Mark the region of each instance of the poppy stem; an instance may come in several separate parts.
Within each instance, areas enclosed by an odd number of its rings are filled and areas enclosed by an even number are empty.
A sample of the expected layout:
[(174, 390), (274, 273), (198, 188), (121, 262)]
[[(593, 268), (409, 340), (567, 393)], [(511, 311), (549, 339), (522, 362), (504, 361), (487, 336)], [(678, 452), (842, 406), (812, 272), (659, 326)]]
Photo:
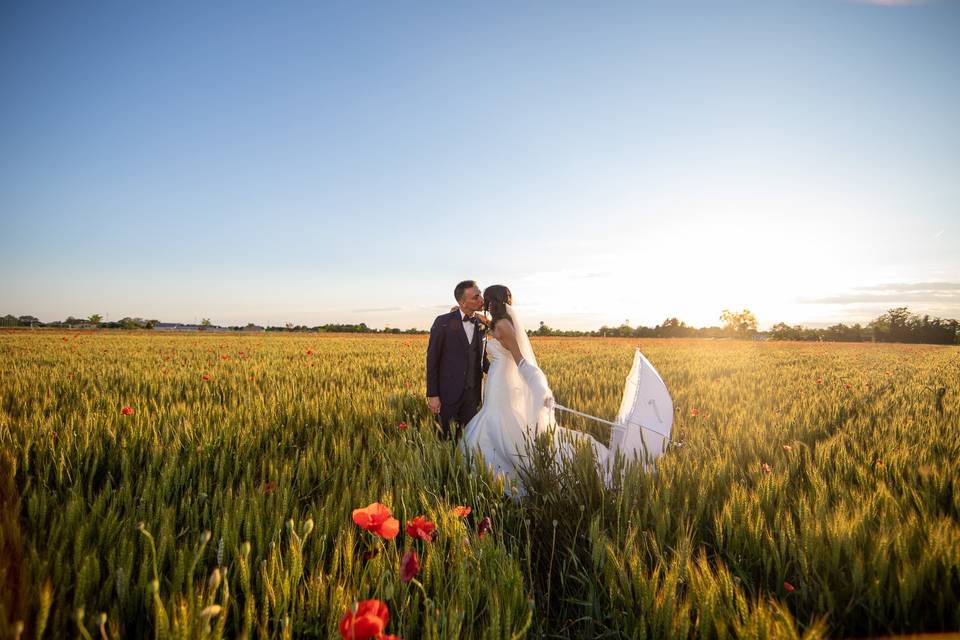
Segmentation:
[(419, 588), (422, 593), (425, 600), (425, 605), (432, 605), (432, 600), (427, 594), (424, 587), (420, 581), (415, 578), (411, 578), (410, 582), (414, 584)]

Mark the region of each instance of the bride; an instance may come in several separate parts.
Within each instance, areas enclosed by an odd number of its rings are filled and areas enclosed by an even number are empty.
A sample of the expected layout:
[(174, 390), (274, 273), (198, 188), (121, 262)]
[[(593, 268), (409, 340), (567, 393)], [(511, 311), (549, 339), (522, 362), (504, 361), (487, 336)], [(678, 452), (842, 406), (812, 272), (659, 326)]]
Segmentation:
[(512, 480), (520, 477), (518, 471), (526, 462), (526, 450), (530, 442), (541, 433), (548, 433), (555, 447), (557, 463), (569, 458), (580, 443), (585, 443), (592, 447), (600, 469), (606, 469), (617, 447), (615, 443), (622, 439), (622, 428), (614, 427), (610, 447), (605, 446), (587, 434), (558, 426), (554, 418), (553, 395), (545, 376), (539, 367), (523, 325), (512, 305), (512, 294), (505, 285), (491, 285), (483, 291), (484, 309), (490, 316), (490, 325), (486, 345), (486, 352), (490, 362), (484, 389), (482, 407), (465, 428), (461, 445), (465, 451), (478, 451), (491, 470)]

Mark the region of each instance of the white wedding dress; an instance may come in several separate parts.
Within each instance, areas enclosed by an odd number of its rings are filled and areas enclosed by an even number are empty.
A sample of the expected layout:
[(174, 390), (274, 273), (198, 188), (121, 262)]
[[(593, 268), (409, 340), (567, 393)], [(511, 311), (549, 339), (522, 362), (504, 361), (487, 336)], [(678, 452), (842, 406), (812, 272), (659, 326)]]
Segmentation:
[[(461, 444), (464, 450), (482, 453), (485, 464), (495, 473), (504, 475), (510, 480), (520, 480), (518, 469), (526, 464), (528, 446), (538, 434), (549, 433), (556, 451), (556, 463), (561, 464), (571, 456), (580, 442), (592, 446), (600, 471), (606, 471), (611, 456), (610, 449), (585, 433), (561, 427), (556, 424), (552, 402), (553, 397), (545, 376), (539, 368), (523, 326), (511, 306), (507, 305), (507, 312), (513, 325), (523, 359), (519, 367), (510, 352), (491, 336), (486, 338), (486, 351), (490, 364), (486, 378), (481, 409), (466, 426)], [(619, 429), (614, 427), (612, 441), (617, 442)]]

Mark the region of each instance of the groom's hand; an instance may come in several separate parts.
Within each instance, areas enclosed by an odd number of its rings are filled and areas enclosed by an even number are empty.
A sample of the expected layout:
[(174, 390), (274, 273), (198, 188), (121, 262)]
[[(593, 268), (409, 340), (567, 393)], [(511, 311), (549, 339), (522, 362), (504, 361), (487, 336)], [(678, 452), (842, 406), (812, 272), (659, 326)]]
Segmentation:
[(427, 397), (427, 403), (430, 410), (433, 414), (439, 414), (441, 407), (440, 397)]

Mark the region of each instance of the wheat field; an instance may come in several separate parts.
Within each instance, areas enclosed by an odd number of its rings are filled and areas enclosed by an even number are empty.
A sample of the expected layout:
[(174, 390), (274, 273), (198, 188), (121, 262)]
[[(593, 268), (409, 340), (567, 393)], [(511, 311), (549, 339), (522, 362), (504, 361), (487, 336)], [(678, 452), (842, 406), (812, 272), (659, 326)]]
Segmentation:
[[(923, 346), (765, 343), (696, 340), (534, 339), (534, 347), (559, 402), (582, 412), (613, 418), (635, 347), (640, 347), (664, 378), (675, 402), (674, 444), (653, 473), (631, 465), (612, 488), (604, 488), (585, 451), (558, 472), (540, 442), (525, 500), (509, 499), (502, 482), (435, 437), (424, 401), (425, 336), (392, 336), (10, 332), (0, 335), (0, 637), (44, 638), (340, 637), (343, 618), (362, 613), (357, 603), (377, 599), (388, 609), (383, 638), (610, 638), (843, 637), (960, 629), (960, 348)], [(392, 539), (357, 525), (355, 509), (381, 502), (400, 523)], [(565, 424), (607, 439), (607, 427), (562, 415)], [(421, 515), (434, 535), (421, 535), (406, 526)], [(409, 551), (416, 552), (419, 566), (410, 578)]]

